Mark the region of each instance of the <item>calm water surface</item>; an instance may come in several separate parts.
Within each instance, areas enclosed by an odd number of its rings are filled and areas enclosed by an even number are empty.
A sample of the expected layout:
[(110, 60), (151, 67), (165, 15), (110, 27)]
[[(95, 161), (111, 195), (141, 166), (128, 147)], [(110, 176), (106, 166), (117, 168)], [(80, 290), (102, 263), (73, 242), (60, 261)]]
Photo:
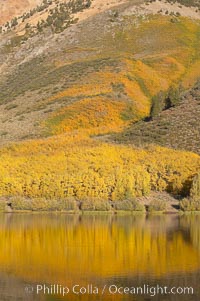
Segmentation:
[[(148, 217), (144, 216), (74, 216), (62, 214), (47, 215), (43, 214), (1, 214), (0, 219), (0, 301), (9, 300), (35, 301), (79, 300), (83, 301), (96, 300), (142, 300), (146, 301), (151, 300), (188, 300), (200, 300), (200, 216), (196, 215), (190, 216), (180, 216), (170, 215)], [(153, 297), (148, 294), (139, 295), (114, 293), (109, 293), (109, 286), (121, 288), (132, 288), (137, 286), (146, 287), (162, 286), (175, 287), (193, 287), (194, 295), (184, 295), (160, 294)], [(46, 295), (42, 289), (37, 295), (37, 284), (53, 290), (53, 285), (58, 285), (55, 294), (48, 293), (46, 288)], [(78, 293), (80, 287), (90, 287), (85, 294), (76, 294), (71, 291), (74, 285), (79, 285), (75, 291)], [(58, 292), (58, 288), (69, 287), (69, 293), (63, 298)], [(105, 292), (102, 296), (102, 289), (106, 284)]]

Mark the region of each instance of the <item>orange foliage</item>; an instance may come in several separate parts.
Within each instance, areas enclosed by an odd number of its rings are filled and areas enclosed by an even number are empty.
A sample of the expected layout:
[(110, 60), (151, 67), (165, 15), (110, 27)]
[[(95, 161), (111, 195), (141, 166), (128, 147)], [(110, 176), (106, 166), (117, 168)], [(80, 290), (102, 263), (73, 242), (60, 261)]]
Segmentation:
[[(169, 86), (168, 80), (163, 77), (160, 77), (160, 76), (156, 69), (154, 69), (141, 61), (142, 60), (137, 60), (133, 61), (129, 59), (128, 59), (123, 60), (125, 61), (128, 73), (128, 76), (132, 77), (139, 84), (141, 84), (141, 80), (145, 87), (145, 91), (142, 91), (146, 94), (147, 93), (151, 96), (156, 95), (160, 90), (162, 86), (162, 90), (166, 90), (170, 87)], [(142, 90), (142, 85), (141, 88)]]
[(82, 131), (86, 129), (88, 134), (98, 134), (107, 133), (111, 131), (118, 131), (125, 125), (120, 115), (126, 108), (126, 103), (118, 101), (113, 101), (107, 98), (100, 97), (96, 97), (91, 100), (86, 98), (80, 101), (72, 104), (62, 109), (51, 115), (50, 119), (46, 123), (51, 132), (55, 134), (61, 133), (68, 132), (79, 129)]
[(91, 84), (77, 85), (60, 92), (53, 96), (48, 99), (47, 98), (47, 102), (56, 100), (66, 96), (68, 97), (85, 96), (94, 96), (100, 94), (110, 93), (112, 91), (111, 87), (108, 83), (100, 84), (102, 83), (96, 84), (96, 85), (92, 83), (93, 84), (89, 83)]

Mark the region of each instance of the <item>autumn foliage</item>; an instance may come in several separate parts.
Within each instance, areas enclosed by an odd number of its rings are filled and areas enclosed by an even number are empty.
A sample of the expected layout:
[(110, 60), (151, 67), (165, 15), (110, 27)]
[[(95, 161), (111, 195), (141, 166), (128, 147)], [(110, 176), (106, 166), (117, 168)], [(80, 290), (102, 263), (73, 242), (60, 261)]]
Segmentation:
[(1, 150), (0, 181), (0, 194), (6, 196), (19, 195), (29, 197), (44, 197), (48, 199), (74, 197), (80, 200), (84, 197), (98, 197), (104, 200), (122, 200), (128, 197), (142, 196), (148, 194), (150, 190), (167, 191), (177, 194), (187, 194), (190, 188), (192, 179), (196, 173), (200, 166), (200, 159), (198, 155), (190, 153), (153, 146), (145, 150), (139, 149), (135, 149), (130, 146), (122, 146), (109, 144), (89, 138), (80, 138), (80, 133), (72, 137), (72, 134), (57, 136), (57, 138), (49, 138), (43, 141), (29, 141), (25, 143), (11, 146)]
[[(177, 86), (181, 81), (184, 87), (188, 87), (198, 76), (197, 63), (199, 59), (199, 22), (180, 17), (177, 23), (171, 22), (171, 17), (156, 16), (148, 16), (146, 20), (130, 17), (126, 21), (135, 21), (122, 32), (116, 27), (113, 35), (107, 32), (104, 37), (106, 51), (93, 60), (86, 59), (79, 64), (63, 61), (51, 72), (46, 72), (44, 77), (24, 79), (26, 72), (31, 72), (28, 67), (21, 72), (23, 79), (17, 87), (17, 81), (20, 76), (9, 79), (6, 88), (2, 90), (1, 95), (2, 101), (8, 101), (12, 97), (16, 97), (28, 90), (36, 91), (47, 83), (61, 83), (61, 78), (63, 86), (51, 93), (46, 98), (35, 101), (30, 110), (35, 112), (43, 106), (47, 114), (39, 126), (46, 138), (17, 143), (0, 149), (0, 196), (12, 196), (17, 195), (31, 198), (62, 199), (73, 197), (79, 200), (86, 197), (115, 201), (146, 195), (152, 190), (171, 192), (175, 194), (188, 195), (194, 175), (198, 173), (200, 166), (200, 158), (197, 154), (154, 146), (149, 146), (145, 149), (108, 143), (100, 136), (122, 131), (131, 124), (149, 116), (153, 99), (160, 91), (167, 92), (172, 85)], [(43, 65), (37, 64), (39, 74)], [(11, 92), (7, 93), (7, 86), (11, 87)]]

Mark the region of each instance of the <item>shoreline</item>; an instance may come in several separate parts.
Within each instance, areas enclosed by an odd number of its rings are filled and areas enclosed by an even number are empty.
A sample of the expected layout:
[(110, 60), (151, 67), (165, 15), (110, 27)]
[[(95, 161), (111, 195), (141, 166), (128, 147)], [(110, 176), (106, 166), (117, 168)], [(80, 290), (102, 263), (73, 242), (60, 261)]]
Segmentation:
[(34, 214), (32, 215), (39, 214), (46, 214), (51, 215), (49, 214), (64, 215), (79, 215), (77, 216), (86, 215), (94, 215), (99, 216), (97, 215), (112, 216), (122, 216), (126, 215), (141, 216), (158, 216), (175, 215), (179, 215), (177, 216), (184, 215), (196, 215), (200, 214), (200, 211), (187, 211), (177, 210), (177, 212), (165, 211), (154, 211), (150, 212), (146, 211), (130, 211), (126, 210), (110, 211), (85, 211), (81, 210), (77, 211), (61, 211), (55, 210), (49, 211), (33, 210), (35, 211), (29, 210), (12, 210), (8, 211), (0, 211), (0, 214), (22, 214), (20, 213), (27, 214)]
[[(198, 214), (200, 211), (185, 211), (180, 208), (180, 204), (181, 198), (170, 194), (166, 192), (160, 192), (152, 191), (149, 195), (120, 201), (111, 201), (92, 198), (87, 197), (87, 198), (79, 200), (73, 197), (62, 199), (58, 199), (34, 198), (33, 199), (21, 196), (0, 196), (0, 213), (33, 213), (31, 214), (40, 213), (56, 214), (93, 215), (163, 215), (167, 215)], [(153, 208), (152, 206), (152, 202), (154, 202)]]

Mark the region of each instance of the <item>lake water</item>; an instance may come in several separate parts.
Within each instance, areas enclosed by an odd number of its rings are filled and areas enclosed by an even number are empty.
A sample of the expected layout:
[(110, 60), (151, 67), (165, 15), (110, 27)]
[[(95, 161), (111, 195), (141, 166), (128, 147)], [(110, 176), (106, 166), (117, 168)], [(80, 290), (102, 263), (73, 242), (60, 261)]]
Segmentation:
[[(0, 301), (6, 301), (22, 300), (31, 301), (82, 300), (80, 301), (103, 300), (107, 301), (114, 300), (174, 300), (200, 300), (200, 215), (182, 216), (173, 215), (153, 216), (115, 216), (104, 216), (52, 214), (0, 214)], [(181, 293), (186, 287), (193, 288), (193, 295), (191, 290)], [(167, 286), (167, 293), (161, 290)], [(66, 293), (65, 297), (61, 296)]]

